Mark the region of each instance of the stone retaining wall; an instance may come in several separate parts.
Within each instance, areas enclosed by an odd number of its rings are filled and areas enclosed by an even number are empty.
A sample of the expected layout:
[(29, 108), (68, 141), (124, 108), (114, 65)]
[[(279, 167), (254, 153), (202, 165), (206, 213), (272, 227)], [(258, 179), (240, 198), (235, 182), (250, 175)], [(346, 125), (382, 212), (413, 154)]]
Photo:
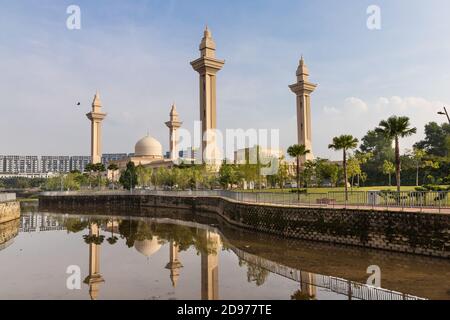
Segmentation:
[(63, 208), (67, 207), (93, 208), (97, 207), (122, 209), (167, 208), (185, 209), (204, 214), (219, 215), (233, 225), (261, 232), (265, 232), (294, 238), (366, 247), (440, 257), (445, 258), (450, 258), (450, 215), (440, 214), (397, 212), (389, 212), (353, 209), (304, 208), (273, 205), (261, 205), (242, 203), (219, 197), (178, 197), (147, 195), (107, 195), (103, 196), (41, 196), (39, 205), (45, 208), (54, 207)]
[(16, 201), (11, 201), (7, 202), (0, 202), (0, 223), (2, 223), (17, 219), (20, 217), (20, 203)]

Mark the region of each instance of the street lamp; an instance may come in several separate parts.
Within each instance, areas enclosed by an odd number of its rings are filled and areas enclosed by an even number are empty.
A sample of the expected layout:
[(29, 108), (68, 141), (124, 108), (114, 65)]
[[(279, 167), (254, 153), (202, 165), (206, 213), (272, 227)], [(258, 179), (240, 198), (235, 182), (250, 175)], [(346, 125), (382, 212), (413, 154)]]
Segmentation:
[(449, 123), (450, 125), (450, 117), (448, 112), (446, 108), (447, 107), (443, 107), (444, 111), (439, 111), (438, 113), (439, 115), (443, 115), (447, 117)]

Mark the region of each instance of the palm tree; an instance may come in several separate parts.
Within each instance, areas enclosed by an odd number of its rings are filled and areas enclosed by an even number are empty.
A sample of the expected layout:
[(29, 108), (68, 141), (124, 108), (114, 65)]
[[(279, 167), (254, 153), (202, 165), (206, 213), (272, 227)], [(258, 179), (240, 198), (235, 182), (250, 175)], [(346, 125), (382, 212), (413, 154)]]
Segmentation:
[(401, 183), (400, 179), (401, 165), (399, 139), (410, 136), (416, 133), (416, 128), (411, 128), (410, 126), (409, 117), (401, 117), (393, 116), (388, 119), (381, 121), (379, 125), (375, 130), (376, 132), (382, 134), (386, 139), (395, 140), (395, 152), (396, 172), (397, 192), (400, 192)]
[(110, 165), (109, 163), (108, 170), (112, 171), (112, 175), (113, 191), (115, 188), (115, 173), (119, 168), (117, 164), (111, 163)]
[(297, 144), (290, 146), (287, 151), (288, 155), (292, 157), (296, 158), (296, 171), (297, 185), (297, 189), (301, 188), (300, 187), (300, 157), (302, 157), (310, 153), (310, 150), (307, 150), (305, 145), (300, 145)]
[(348, 200), (348, 189), (347, 182), (348, 184), (347, 167), (347, 150), (353, 149), (357, 147), (359, 141), (351, 135), (341, 135), (341, 136), (333, 138), (333, 143), (328, 146), (329, 149), (332, 149), (337, 151), (339, 150), (343, 150), (343, 157), (344, 177), (345, 198), (347, 202)]

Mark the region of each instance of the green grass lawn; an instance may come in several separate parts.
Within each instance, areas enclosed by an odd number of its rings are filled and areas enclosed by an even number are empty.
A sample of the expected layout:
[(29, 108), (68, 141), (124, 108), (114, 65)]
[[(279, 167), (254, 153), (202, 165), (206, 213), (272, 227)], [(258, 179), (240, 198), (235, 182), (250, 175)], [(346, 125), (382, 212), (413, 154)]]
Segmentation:
[[(372, 187), (360, 187), (348, 188), (349, 192), (354, 191), (354, 192), (361, 191), (378, 191), (387, 190), (396, 191), (396, 186), (374, 186)], [(339, 192), (344, 192), (344, 187), (325, 187), (321, 188), (315, 187), (317, 188), (307, 188), (307, 193), (318, 193)], [(259, 189), (251, 190), (244, 190), (240, 189), (235, 191), (246, 192), (289, 192), (296, 189), (282, 189), (279, 188), (275, 189), (267, 189), (257, 190)], [(402, 186), (400, 191), (415, 191), (416, 186)]]

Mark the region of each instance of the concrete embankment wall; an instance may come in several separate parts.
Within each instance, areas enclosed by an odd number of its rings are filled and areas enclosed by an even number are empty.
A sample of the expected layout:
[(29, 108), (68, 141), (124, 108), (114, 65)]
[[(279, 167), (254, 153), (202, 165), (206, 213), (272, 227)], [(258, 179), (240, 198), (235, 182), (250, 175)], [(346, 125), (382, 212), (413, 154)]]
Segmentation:
[(40, 205), (43, 209), (60, 208), (105, 208), (122, 208), (127, 211), (140, 210), (144, 212), (149, 208), (169, 208), (190, 210), (194, 213), (215, 215), (219, 215), (233, 225), (261, 232), (265, 232), (294, 238), (366, 247), (446, 258), (450, 258), (450, 215), (421, 213), (376, 211), (356, 209), (306, 208), (271, 205), (261, 205), (242, 203), (219, 197), (177, 197), (153, 195), (104, 195), (100, 196), (40, 196)]
[(20, 203), (17, 201), (10, 201), (6, 202), (0, 202), (0, 224), (6, 222), (16, 219), (20, 218)]

